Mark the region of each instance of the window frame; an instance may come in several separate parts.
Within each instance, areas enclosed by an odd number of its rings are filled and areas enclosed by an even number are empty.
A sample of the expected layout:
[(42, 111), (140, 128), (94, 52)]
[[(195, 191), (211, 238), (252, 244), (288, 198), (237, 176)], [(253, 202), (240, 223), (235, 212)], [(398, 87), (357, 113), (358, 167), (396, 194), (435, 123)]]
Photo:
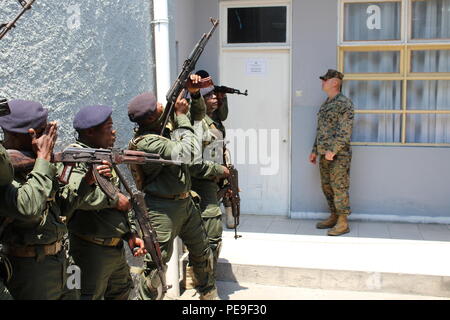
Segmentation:
[[(257, 3), (253, 1), (232, 1), (224, 3), (221, 19), (223, 26), (221, 35), (222, 43), (221, 42), (222, 48), (253, 48), (257, 47), (259, 48), (263, 47), (274, 48), (290, 48), (291, 44), (291, 27), (292, 19), (291, 2), (286, 0), (262, 0)], [(263, 7), (286, 7), (286, 42), (269, 42), (235, 43), (228, 43), (228, 9), (233, 8), (260, 8)]]
[[(401, 114), (401, 143), (375, 142), (364, 142), (352, 141), (352, 145), (398, 146), (417, 146), (450, 147), (450, 143), (415, 143), (406, 141), (406, 129), (407, 116), (413, 114), (446, 114), (450, 115), (450, 110), (412, 110), (408, 109), (407, 101), (408, 93), (408, 81), (413, 80), (450, 80), (450, 72), (437, 72), (433, 73), (419, 72), (412, 72), (412, 52), (416, 50), (450, 50), (450, 39), (428, 39), (424, 40), (418, 39), (411, 40), (412, 32), (412, 2), (420, 0), (339, 0), (338, 39), (337, 53), (338, 65), (338, 70), (344, 72), (345, 68), (345, 52), (365, 52), (396, 51), (400, 51), (400, 72), (392, 73), (345, 73), (344, 86), (346, 81), (357, 80), (367, 81), (376, 80), (398, 80), (402, 81), (402, 85), (401, 110), (379, 110), (355, 109), (355, 114)], [(388, 2), (401, 2), (401, 41), (390, 40), (344, 41), (345, 8), (345, 4), (350, 3), (378, 3)]]

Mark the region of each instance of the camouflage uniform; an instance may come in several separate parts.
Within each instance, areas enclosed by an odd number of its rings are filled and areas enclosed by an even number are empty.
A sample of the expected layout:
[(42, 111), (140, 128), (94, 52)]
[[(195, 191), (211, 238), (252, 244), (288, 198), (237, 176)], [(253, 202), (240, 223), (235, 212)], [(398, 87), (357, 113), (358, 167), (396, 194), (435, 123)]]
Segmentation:
[(74, 298), (73, 293), (66, 286), (68, 261), (66, 255), (66, 251), (62, 245), (62, 241), (67, 229), (61, 218), (61, 211), (70, 212), (78, 205), (79, 195), (81, 198), (90, 187), (84, 183), (80, 187), (78, 194), (68, 194), (64, 197), (60, 196), (55, 166), (44, 159), (37, 159), (33, 170), (28, 174), (19, 172), (15, 172), (15, 178), (12, 184), (1, 187), (0, 198), (2, 205), (0, 215), (11, 219), (5, 228), (1, 238), (6, 254), (12, 265), (13, 275), (7, 286), (9, 290), (15, 299), (30, 299), (49, 300)]
[[(350, 144), (352, 132), (354, 107), (352, 101), (340, 93), (332, 99), (325, 101), (320, 108), (318, 115), (317, 133), (312, 153), (320, 155), (319, 163), (322, 187), (331, 212), (340, 215), (347, 215), (351, 214), (349, 197), (350, 175), (350, 166), (352, 153)], [(333, 160), (329, 161), (325, 159), (325, 154), (328, 150), (336, 154)]]
[(224, 171), (222, 166), (223, 150), (217, 144), (223, 144), (223, 137), (221, 132), (216, 128), (215, 123), (208, 115), (201, 121), (203, 136), (203, 153), (207, 150), (207, 155), (208, 159), (203, 159), (205, 165), (210, 165), (217, 175), (206, 178), (202, 176), (198, 177), (194, 166), (191, 167), (192, 181), (192, 190), (196, 192), (200, 197), (200, 207), (202, 214), (203, 221), (208, 237), (209, 243), (214, 255), (214, 261), (213, 268), (215, 272), (222, 241), (222, 234), (223, 230), (222, 221), (222, 214), (217, 197), (217, 193), (219, 188), (215, 179), (223, 176)]
[[(0, 188), (5, 185), (11, 183), (13, 179), (13, 170), (7, 153), (3, 146), (0, 143)], [(4, 284), (9, 276), (9, 272), (7, 270), (7, 264), (6, 257), (3, 257), (0, 253), (0, 300), (11, 300), (12, 297), (7, 289)], [(4, 202), (0, 200), (0, 208), (4, 207)], [(2, 215), (0, 211), (0, 216)], [(3, 193), (3, 189), (1, 192)]]
[[(169, 262), (173, 249), (173, 240), (179, 235), (189, 250), (189, 258), (193, 264), (195, 276), (198, 282), (197, 290), (203, 295), (207, 295), (216, 290), (212, 267), (212, 254), (198, 208), (189, 192), (191, 188), (191, 181), (190, 168), (188, 164), (176, 165), (146, 164), (141, 166), (143, 174), (143, 191), (145, 192), (150, 221), (155, 228), (164, 263)], [(199, 147), (195, 145), (196, 140), (192, 123), (189, 115), (182, 114), (174, 116), (174, 125), (175, 131), (166, 130), (165, 136), (161, 136), (157, 130), (151, 126), (147, 127), (140, 127), (130, 145), (130, 149), (152, 153), (160, 154), (162, 158), (171, 160), (174, 155), (191, 155), (194, 150), (199, 151)], [(145, 270), (140, 279), (139, 292), (141, 300), (156, 299), (158, 295), (157, 290), (160, 284), (156, 271), (156, 267), (148, 253), (145, 258)], [(193, 98), (191, 105), (191, 114), (193, 120), (202, 120), (205, 114), (205, 105), (202, 98)], [(208, 172), (204, 172), (205, 177), (211, 173), (210, 168)], [(178, 132), (178, 138), (173, 134)], [(197, 175), (201, 175), (200, 169)]]
[[(124, 212), (115, 209), (118, 199), (110, 200), (96, 185), (83, 200), (72, 215), (68, 217), (68, 225), (70, 240), (70, 253), (75, 263), (81, 270), (81, 300), (96, 300), (104, 298), (106, 300), (127, 300), (132, 288), (132, 280), (129, 267), (126, 260), (123, 240), (128, 240), (132, 233), (136, 233), (132, 211)], [(72, 189), (74, 193), (79, 187), (88, 169), (88, 165), (80, 162), (73, 170), (66, 189)], [(113, 176), (111, 182), (119, 189), (119, 181), (113, 170)], [(78, 142), (69, 147), (90, 148), (85, 143)]]

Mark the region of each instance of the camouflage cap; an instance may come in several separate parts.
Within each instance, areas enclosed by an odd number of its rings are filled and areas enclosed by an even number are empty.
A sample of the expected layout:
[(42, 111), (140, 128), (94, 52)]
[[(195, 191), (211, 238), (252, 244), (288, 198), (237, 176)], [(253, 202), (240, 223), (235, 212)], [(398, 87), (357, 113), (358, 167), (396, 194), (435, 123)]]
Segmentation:
[(332, 69), (328, 69), (327, 73), (325, 75), (318, 77), (322, 80), (327, 80), (333, 78), (337, 78), (342, 80), (344, 78), (344, 74), (336, 70)]

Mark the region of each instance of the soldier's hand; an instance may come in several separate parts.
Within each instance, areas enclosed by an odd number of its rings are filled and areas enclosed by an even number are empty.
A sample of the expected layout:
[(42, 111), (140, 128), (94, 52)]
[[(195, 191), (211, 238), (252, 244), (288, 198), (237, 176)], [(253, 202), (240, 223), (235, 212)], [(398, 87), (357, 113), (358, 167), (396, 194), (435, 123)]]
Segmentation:
[(317, 160), (317, 154), (315, 153), (311, 153), (309, 157), (309, 160), (312, 164), (316, 164)]
[(332, 161), (335, 156), (335, 153), (331, 152), (332, 151), (327, 151), (325, 155), (325, 159), (329, 161)]
[(129, 246), (131, 251), (133, 252), (133, 256), (135, 256), (136, 257), (145, 255), (147, 252), (147, 250), (145, 248), (144, 241), (136, 236), (137, 235), (133, 235), (128, 241)]
[(105, 160), (102, 160), (102, 165), (98, 165), (96, 168), (97, 172), (101, 175), (108, 178), (112, 177), (112, 164)]
[(174, 107), (176, 115), (187, 114), (189, 110), (189, 104), (185, 98), (183, 98), (184, 94), (184, 90), (182, 90), (182, 91), (178, 97)]
[[(111, 169), (112, 165), (107, 161), (103, 159), (102, 164), (103, 165), (98, 165), (96, 169), (99, 174), (104, 176), (108, 178), (112, 176), (112, 172)], [(93, 172), (93, 166), (89, 166), (89, 169), (85, 175), (84, 178), (87, 184), (91, 185), (95, 183), (95, 178)]]
[(42, 158), (50, 162), (53, 151), (57, 137), (57, 122), (49, 122), (46, 126), (42, 134), (38, 138), (38, 136), (34, 128), (30, 128), (28, 131), (32, 138), (32, 146), (33, 150), (38, 158)]
[(222, 177), (228, 177), (230, 176), (230, 172), (228, 168), (229, 167), (223, 166), (222, 167), (224, 172)]
[(199, 83), (200, 83), (201, 79), (201, 77), (200, 76), (195, 74), (191, 74), (187, 82), (186, 83), (186, 87), (191, 94), (194, 94), (199, 92), (200, 90), (201, 89), (194, 86)]
[(116, 206), (116, 209), (120, 211), (128, 212), (131, 208), (131, 204), (128, 197), (127, 197), (121, 193), (118, 194), (119, 199)]

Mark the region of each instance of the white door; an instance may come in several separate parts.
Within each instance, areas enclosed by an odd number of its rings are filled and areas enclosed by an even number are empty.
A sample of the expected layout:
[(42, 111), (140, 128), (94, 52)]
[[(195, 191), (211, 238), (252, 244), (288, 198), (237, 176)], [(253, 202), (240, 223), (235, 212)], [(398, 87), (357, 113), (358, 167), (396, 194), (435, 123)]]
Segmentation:
[[(260, 44), (250, 43), (231, 44), (227, 41), (229, 33), (227, 22), (228, 13), (238, 14), (228, 9), (243, 7), (247, 9), (254, 7), (261, 7), (261, 2), (270, 7), (272, 2), (259, 1), (254, 3), (227, 2), (221, 5), (221, 33), (220, 84), (238, 89), (242, 91), (248, 90), (248, 96), (229, 94), (228, 99), (230, 112), (225, 124), (232, 154), (232, 159), (239, 171), (239, 178), (241, 193), (241, 212), (249, 214), (266, 214), (286, 216), (289, 214), (290, 190), (290, 103), (291, 79), (289, 37), (289, 6), (285, 3), (275, 2), (272, 6), (283, 6), (287, 9), (286, 18), (286, 39), (285, 43)], [(245, 23), (245, 16), (239, 22)]]

